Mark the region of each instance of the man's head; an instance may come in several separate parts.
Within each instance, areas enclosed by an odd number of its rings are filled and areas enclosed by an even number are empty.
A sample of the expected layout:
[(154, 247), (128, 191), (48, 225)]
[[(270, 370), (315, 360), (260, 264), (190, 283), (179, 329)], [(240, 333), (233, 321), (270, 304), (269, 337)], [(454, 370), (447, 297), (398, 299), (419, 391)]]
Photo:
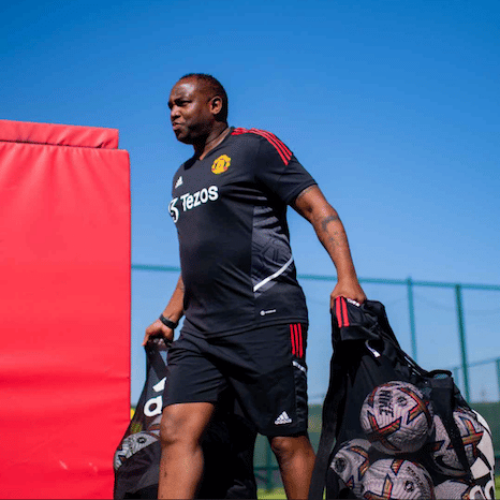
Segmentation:
[(168, 104), (171, 111), (171, 119), (174, 131), (178, 140), (187, 144), (195, 144), (205, 141), (214, 130), (227, 127), (228, 100), (226, 92), (218, 80), (207, 74), (189, 74), (182, 77), (172, 89)]

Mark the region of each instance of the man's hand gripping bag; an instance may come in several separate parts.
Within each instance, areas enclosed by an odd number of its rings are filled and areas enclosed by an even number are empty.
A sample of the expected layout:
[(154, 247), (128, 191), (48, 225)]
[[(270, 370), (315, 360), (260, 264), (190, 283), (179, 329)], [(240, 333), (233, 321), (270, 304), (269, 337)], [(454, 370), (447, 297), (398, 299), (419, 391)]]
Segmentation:
[[(168, 373), (166, 357), (168, 348), (162, 339), (151, 339), (145, 347), (147, 364), (146, 369), (146, 380), (134, 414), (114, 456), (115, 479), (114, 490), (114, 499), (155, 499), (158, 495), (159, 469), (161, 454), (161, 447), (159, 438), (163, 391)], [(256, 485), (253, 468), (253, 455), (256, 432), (235, 406), (234, 398), (225, 393), (202, 442), (204, 458), (204, 474), (197, 498), (257, 498)]]

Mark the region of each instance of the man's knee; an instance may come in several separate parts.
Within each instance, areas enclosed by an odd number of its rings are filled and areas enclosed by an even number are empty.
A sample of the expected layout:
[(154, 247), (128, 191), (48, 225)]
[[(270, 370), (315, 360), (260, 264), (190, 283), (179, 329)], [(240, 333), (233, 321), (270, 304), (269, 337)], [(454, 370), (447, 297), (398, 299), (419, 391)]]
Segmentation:
[(177, 420), (175, 415), (165, 409), (162, 415), (160, 429), (160, 439), (162, 447), (167, 446), (173, 444), (177, 441), (182, 434), (181, 424)]
[(201, 442), (201, 439), (213, 411), (213, 406), (208, 404), (200, 403), (194, 404), (174, 405), (166, 407), (163, 411), (160, 428), (160, 440), (163, 447), (175, 444), (183, 443), (187, 445), (195, 447)]

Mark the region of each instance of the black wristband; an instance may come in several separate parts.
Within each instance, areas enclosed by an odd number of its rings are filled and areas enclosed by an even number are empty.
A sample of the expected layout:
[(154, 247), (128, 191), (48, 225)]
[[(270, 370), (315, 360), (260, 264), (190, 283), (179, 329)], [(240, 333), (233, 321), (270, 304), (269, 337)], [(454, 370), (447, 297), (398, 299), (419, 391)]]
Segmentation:
[(178, 323), (174, 322), (169, 319), (164, 317), (162, 313), (159, 318), (162, 323), (169, 328), (173, 330), (178, 326)]

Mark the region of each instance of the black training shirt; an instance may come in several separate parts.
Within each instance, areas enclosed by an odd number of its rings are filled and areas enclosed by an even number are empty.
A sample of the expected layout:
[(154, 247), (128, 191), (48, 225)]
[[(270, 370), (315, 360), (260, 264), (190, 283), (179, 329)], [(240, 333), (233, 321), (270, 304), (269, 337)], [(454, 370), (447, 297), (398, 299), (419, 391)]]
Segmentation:
[(185, 320), (184, 331), (203, 336), (223, 335), (241, 332), (262, 325), (308, 321), (304, 294), (296, 279), (296, 271), (290, 246), (286, 209), (305, 188), (315, 184), (314, 180), (285, 145), (273, 134), (262, 130), (236, 128), (202, 160), (193, 158), (181, 165), (173, 179), (172, 199), (169, 205), (169, 211), (177, 227), (179, 242), (182, 278), (185, 286), (184, 303)]

